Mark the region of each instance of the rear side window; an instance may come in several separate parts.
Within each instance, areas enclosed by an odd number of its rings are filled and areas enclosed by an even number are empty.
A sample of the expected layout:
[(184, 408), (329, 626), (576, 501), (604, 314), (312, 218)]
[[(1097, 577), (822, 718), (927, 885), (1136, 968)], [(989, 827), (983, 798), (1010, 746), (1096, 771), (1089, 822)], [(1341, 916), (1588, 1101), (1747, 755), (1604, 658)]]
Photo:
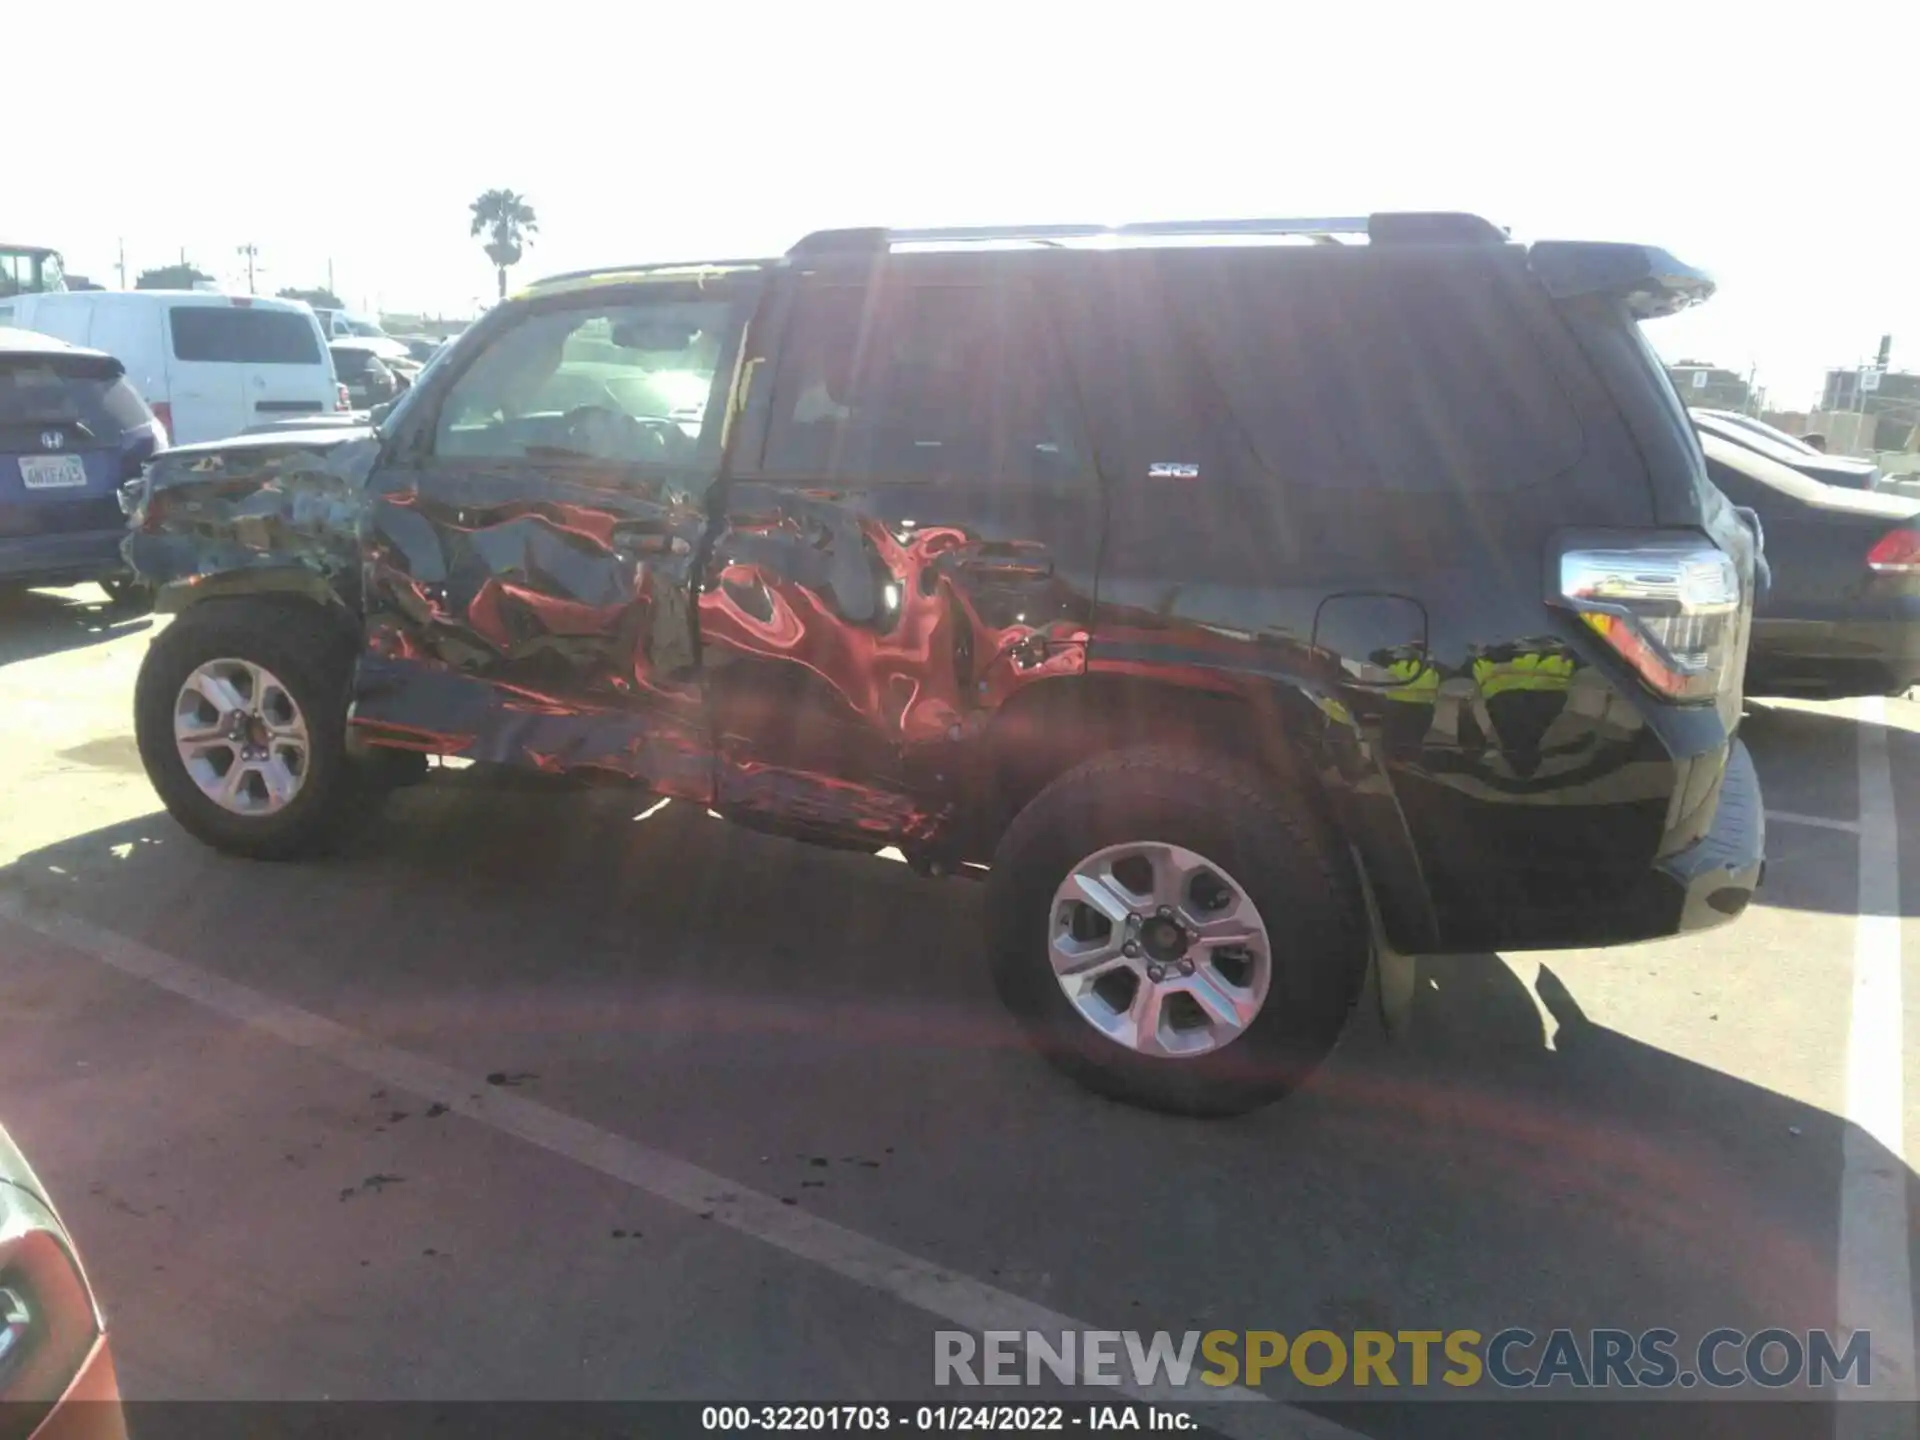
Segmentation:
[(116, 367), (97, 360), (30, 357), (0, 359), (0, 425), (79, 424), (99, 440), (109, 441), (151, 422), (151, 412)]
[(169, 313), (173, 355), (181, 361), (310, 365), (322, 363), (318, 336), (307, 316), (294, 312), (238, 306), (190, 305), (172, 307)]
[(357, 376), (368, 370), (370, 357), (367, 352), (335, 348), (331, 353), (336, 372), (340, 377)]
[(1490, 264), (1357, 254), (1318, 264), (1284, 254), (1230, 257), (1190, 251), (1169, 265), (1168, 297), (1265, 469), (1289, 483), (1311, 487), (1421, 492), (1509, 490), (1550, 478), (1576, 464), (1584, 447), (1578, 418), (1515, 296)]
[(1076, 483), (1089, 472), (1078, 415), (1048, 332), (1005, 286), (930, 285), (868, 288), (821, 284), (801, 289), (776, 373), (764, 466), (770, 474), (828, 476), (842, 480), (1021, 488)]

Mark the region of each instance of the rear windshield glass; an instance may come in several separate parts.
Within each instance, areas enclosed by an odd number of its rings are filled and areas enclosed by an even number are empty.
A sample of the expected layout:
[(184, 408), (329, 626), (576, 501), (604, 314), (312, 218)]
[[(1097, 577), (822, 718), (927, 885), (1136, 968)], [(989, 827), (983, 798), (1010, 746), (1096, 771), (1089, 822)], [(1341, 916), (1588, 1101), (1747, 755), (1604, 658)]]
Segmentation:
[(151, 421), (151, 413), (129, 383), (113, 368), (98, 361), (16, 357), (0, 359), (0, 426), (77, 422), (100, 440), (110, 440)]
[(1293, 257), (1223, 260), (1196, 253), (1168, 266), (1169, 293), (1266, 470), (1290, 483), (1315, 487), (1412, 491), (1506, 490), (1546, 479), (1576, 464), (1585, 443), (1578, 418), (1512, 288), (1488, 264), (1390, 263), (1383, 257), (1356, 256), (1333, 265), (1288, 263)]
[(258, 364), (322, 364), (318, 336), (311, 321), (303, 314), (277, 310), (220, 306), (175, 306), (170, 309), (173, 355), (182, 361)]
[(342, 348), (334, 348), (331, 352), (336, 372), (342, 376), (359, 374), (369, 369), (371, 357), (368, 352)]

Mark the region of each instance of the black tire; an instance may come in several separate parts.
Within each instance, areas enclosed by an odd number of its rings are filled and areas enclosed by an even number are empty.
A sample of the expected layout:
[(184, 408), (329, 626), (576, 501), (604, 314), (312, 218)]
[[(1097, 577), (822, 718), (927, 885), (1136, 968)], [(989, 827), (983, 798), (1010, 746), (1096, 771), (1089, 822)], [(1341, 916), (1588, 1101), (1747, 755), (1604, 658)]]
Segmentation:
[[(994, 854), (987, 896), (988, 941), (995, 988), (1038, 1049), (1055, 1066), (1099, 1093), (1153, 1109), (1191, 1116), (1238, 1115), (1278, 1099), (1301, 1083), (1328, 1055), (1348, 1020), (1364, 978), (1370, 943), (1364, 900), (1350, 858), (1311, 805), (1291, 802), (1246, 767), (1183, 749), (1144, 747), (1099, 756), (1058, 777), (1017, 816)], [(1055, 977), (1047, 949), (1053, 894), (1075, 865), (1098, 850), (1132, 841), (1161, 841), (1188, 847), (1221, 865), (1248, 891), (1271, 935), (1271, 976), (1266, 1004), (1239, 1036), (1205, 1055), (1173, 1060), (1139, 1054), (1102, 1034), (1074, 1009)]]
[[(171, 815), (193, 836), (226, 853), (261, 860), (291, 859), (324, 851), (375, 808), (384, 790), (346, 754), (344, 743), (353, 647), (343, 628), (323, 612), (307, 605), (215, 600), (184, 612), (153, 641), (139, 673), (135, 693), (136, 739), (147, 775)], [(310, 751), (300, 792), (280, 812), (256, 817), (231, 813), (203, 794), (181, 761), (173, 733), (173, 709), (182, 684), (197, 666), (217, 658), (248, 660), (265, 667), (281, 680), (306, 719)]]

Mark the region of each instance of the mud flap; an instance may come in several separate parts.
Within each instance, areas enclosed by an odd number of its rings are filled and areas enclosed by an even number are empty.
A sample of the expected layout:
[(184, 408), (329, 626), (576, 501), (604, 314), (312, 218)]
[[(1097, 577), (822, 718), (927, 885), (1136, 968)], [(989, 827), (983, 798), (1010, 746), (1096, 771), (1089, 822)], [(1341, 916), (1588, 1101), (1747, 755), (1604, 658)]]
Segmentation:
[(1357, 852), (1354, 857), (1368, 914), (1370, 941), (1369, 961), (1358, 1004), (1359, 1009), (1376, 1013), (1383, 1032), (1390, 1041), (1404, 1039), (1410, 1032), (1417, 981), (1417, 957), (1394, 950), (1387, 941), (1375, 895)]

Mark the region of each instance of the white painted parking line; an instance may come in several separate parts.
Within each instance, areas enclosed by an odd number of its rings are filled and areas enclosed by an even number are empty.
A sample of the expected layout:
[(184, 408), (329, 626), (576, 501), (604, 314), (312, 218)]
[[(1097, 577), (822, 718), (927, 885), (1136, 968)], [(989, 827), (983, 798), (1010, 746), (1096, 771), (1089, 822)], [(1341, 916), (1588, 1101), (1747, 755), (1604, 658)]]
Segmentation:
[[(0, 920), (24, 927), (151, 985), (316, 1054), (395, 1089), (401, 1089), (568, 1159), (919, 1309), (959, 1329), (1058, 1333), (1090, 1329), (1085, 1323), (798, 1209), (732, 1180), (441, 1064), (396, 1047), (74, 916), (41, 909), (12, 894), (0, 894)], [(1360, 1440), (1358, 1433), (1245, 1388), (1178, 1388), (1163, 1384), (1089, 1388), (1086, 1398), (1171, 1403), (1253, 1401), (1213, 1429), (1250, 1440)], [(956, 1390), (953, 1398), (980, 1400), (980, 1392)], [(931, 1377), (934, 1357), (931, 1334), (926, 1358)]]
[(1853, 821), (1768, 809), (1764, 814), (1769, 824), (1785, 824), (1827, 829), (1854, 834), (1863, 832), (1860, 821)]
[[(1838, 1262), (1838, 1319), (1845, 1329), (1872, 1331), (1872, 1389), (1849, 1392), (1856, 1398), (1915, 1400), (1915, 1352), (1903, 1118), (1902, 943), (1897, 820), (1894, 808), (1884, 700), (1872, 698), (1856, 702), (1859, 806), (1858, 893), (1847, 1062)], [(1903, 1414), (1904, 1435), (1915, 1434), (1912, 1413)], [(1878, 1428), (1886, 1414), (1876, 1417), (1874, 1434), (1893, 1433)]]

